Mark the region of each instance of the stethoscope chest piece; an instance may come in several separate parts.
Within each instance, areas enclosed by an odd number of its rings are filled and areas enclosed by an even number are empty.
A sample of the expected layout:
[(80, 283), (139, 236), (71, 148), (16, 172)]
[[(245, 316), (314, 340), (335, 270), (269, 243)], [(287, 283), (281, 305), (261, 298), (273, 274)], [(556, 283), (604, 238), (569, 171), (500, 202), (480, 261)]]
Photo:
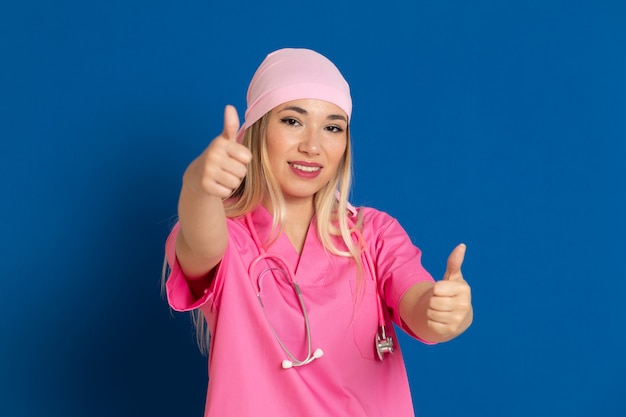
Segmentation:
[(393, 339), (391, 336), (387, 336), (386, 333), (385, 326), (380, 326), (379, 331), (376, 336), (376, 349), (378, 357), (381, 361), (384, 360), (385, 353), (393, 353)]

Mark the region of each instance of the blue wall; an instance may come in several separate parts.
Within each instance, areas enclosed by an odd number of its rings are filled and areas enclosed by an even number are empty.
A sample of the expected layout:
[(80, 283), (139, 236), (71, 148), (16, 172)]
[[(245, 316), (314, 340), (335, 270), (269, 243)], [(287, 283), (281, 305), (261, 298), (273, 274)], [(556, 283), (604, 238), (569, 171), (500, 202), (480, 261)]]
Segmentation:
[(457, 1), (345, 2), (330, 0), (303, 2), (120, 1), (96, 2), (4, 1), (0, 7), (0, 166), (3, 276), (0, 292), (0, 416), (200, 416), (206, 380), (204, 361), (195, 349), (188, 317), (170, 313), (159, 293), (163, 243), (175, 213), (182, 170), (221, 129), (223, 105), (233, 103), (243, 113), (247, 82), (267, 52), (283, 46), (303, 46), (316, 49), (333, 59), (351, 83), (355, 105), (352, 129), (356, 159), (353, 203), (376, 206), (397, 217), (424, 252), (424, 263), (436, 277), (442, 276), (449, 251), (461, 240), (469, 244), (464, 271), (474, 291), (476, 321), (468, 332), (453, 342), (430, 348), (403, 338), (418, 416), (626, 416), (625, 221), (626, 168), (626, 7), (622, 1)]

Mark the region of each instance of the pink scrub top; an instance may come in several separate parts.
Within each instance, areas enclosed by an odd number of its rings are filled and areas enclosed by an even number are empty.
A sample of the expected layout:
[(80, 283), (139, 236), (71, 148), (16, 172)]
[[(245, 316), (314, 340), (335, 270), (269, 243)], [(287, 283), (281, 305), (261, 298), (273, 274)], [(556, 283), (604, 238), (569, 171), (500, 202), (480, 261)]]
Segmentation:
[[(434, 280), (421, 264), (421, 254), (397, 221), (385, 213), (369, 208), (361, 208), (364, 217), (363, 236), (378, 276), (378, 290), (382, 298), (388, 331), (395, 340), (395, 351), (382, 362), (377, 358), (374, 341), (378, 327), (376, 287), (363, 256), (363, 274), (360, 282), (353, 259), (332, 255), (324, 250), (312, 221), (301, 256), (297, 253), (284, 233), (266, 250), (270, 253), (278, 253), (288, 261), (300, 286), (310, 322), (312, 349), (321, 348), (325, 355), (306, 365), (283, 370), (281, 363), (287, 357), (272, 332), (268, 319), (284, 344), (298, 360), (307, 356), (307, 339), (302, 311), (293, 287), (279, 274), (264, 274), (260, 280), (260, 290), (267, 315), (267, 319), (257, 298), (261, 268), (250, 277), (248, 267), (260, 253), (243, 218), (228, 219), (229, 242), (225, 255), (216, 270), (211, 286), (199, 300), (191, 293), (176, 258), (175, 241), (180, 225), (174, 227), (166, 244), (167, 260), (171, 270), (167, 283), (167, 297), (171, 307), (179, 312), (200, 308), (207, 320), (211, 335), (208, 363), (209, 380), (206, 401), (205, 416), (215, 417), (276, 416), (366, 416), (393, 417), (415, 416), (402, 354), (391, 321), (411, 334), (403, 325), (399, 315), (400, 298), (415, 283)], [(262, 243), (271, 233), (272, 217), (262, 206), (250, 215)], [(338, 248), (346, 247), (338, 239)]]

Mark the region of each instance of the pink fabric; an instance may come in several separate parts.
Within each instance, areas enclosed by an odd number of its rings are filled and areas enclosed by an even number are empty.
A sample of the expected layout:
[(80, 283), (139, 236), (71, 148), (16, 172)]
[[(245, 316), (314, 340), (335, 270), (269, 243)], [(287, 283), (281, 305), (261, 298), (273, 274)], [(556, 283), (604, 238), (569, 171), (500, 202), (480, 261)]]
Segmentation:
[(350, 119), (352, 107), (349, 85), (332, 62), (317, 52), (307, 49), (298, 49), (286, 48), (270, 53), (261, 64), (255, 73), (248, 88), (245, 121), (238, 134), (238, 141), (242, 140), (244, 131), (275, 107), (289, 101), (299, 99), (316, 99), (331, 102), (345, 111)]
[[(166, 244), (166, 252), (171, 271), (167, 284), (167, 296), (173, 309), (184, 311), (200, 307), (206, 316), (212, 336), (208, 361), (209, 373), (205, 416), (338, 416), (414, 416), (413, 407), (402, 354), (396, 337), (396, 351), (381, 363), (375, 356), (374, 339), (377, 328), (377, 309), (373, 279), (365, 268), (364, 291), (355, 299), (357, 292), (356, 268), (350, 260), (328, 254), (323, 248), (312, 224), (300, 257), (285, 235), (281, 235), (268, 251), (281, 254), (295, 271), (309, 315), (313, 349), (321, 348), (325, 355), (306, 366), (284, 370), (280, 364), (286, 356), (274, 337), (256, 297), (257, 278), (251, 279), (246, 269), (259, 252), (243, 219), (228, 219), (229, 245), (211, 286), (200, 300), (193, 297), (176, 260), (175, 245), (178, 227), (174, 228)], [(379, 274), (379, 291), (387, 308), (386, 313), (396, 324), (401, 325), (398, 309), (401, 297), (410, 286), (420, 281), (432, 281), (432, 276), (421, 267), (421, 253), (412, 243), (397, 221), (384, 213), (366, 208), (364, 212), (364, 237)], [(306, 356), (304, 324), (297, 298), (289, 285), (266, 276), (262, 280), (262, 297), (273, 325), (287, 347), (300, 359)], [(255, 227), (262, 241), (269, 235), (272, 221), (270, 214), (262, 206), (252, 214)]]

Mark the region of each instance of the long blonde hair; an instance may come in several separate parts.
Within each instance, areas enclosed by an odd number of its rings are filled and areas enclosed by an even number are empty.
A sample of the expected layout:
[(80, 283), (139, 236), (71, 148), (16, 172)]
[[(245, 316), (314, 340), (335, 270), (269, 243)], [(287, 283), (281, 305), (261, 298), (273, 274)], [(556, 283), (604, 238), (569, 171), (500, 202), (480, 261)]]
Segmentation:
[[(355, 244), (351, 236), (354, 230), (361, 227), (362, 219), (360, 211), (354, 222), (349, 222), (348, 197), (351, 189), (352, 169), (351, 141), (348, 127), (346, 132), (347, 138), (347, 145), (336, 176), (314, 195), (317, 234), (324, 247), (329, 253), (339, 256), (353, 258), (356, 264), (359, 278), (362, 270), (361, 253), (363, 249), (360, 244)], [(281, 190), (270, 168), (266, 144), (266, 132), (270, 113), (267, 113), (244, 132), (243, 144), (250, 149), (253, 157), (248, 166), (248, 172), (241, 184), (224, 203), (226, 217), (233, 218), (244, 216), (258, 207), (267, 193), (270, 197), (273, 209), (273, 226), (269, 241), (263, 243), (268, 246), (279, 236), (283, 229), (285, 212), (285, 205)], [(207, 355), (210, 344), (210, 334), (204, 315), (199, 308), (191, 312), (192, 321), (196, 331), (196, 339), (201, 352)], [(337, 247), (332, 239), (336, 236), (340, 236), (347, 250)]]

